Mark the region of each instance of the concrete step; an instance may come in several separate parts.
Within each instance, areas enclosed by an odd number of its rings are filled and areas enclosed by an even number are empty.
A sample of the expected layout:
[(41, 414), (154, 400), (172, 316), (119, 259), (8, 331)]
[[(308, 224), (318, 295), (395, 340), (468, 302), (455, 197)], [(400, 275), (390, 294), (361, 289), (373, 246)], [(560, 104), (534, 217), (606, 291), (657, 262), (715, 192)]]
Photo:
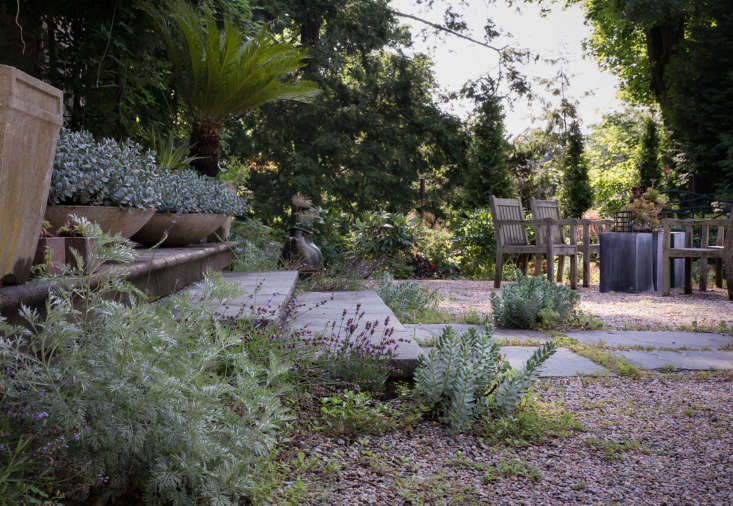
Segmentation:
[[(103, 266), (100, 276), (112, 269), (151, 297), (165, 297), (185, 287), (202, 279), (207, 271), (221, 271), (229, 265), (231, 260), (231, 252), (236, 243), (232, 242), (199, 244), (176, 248), (136, 249), (136, 259), (130, 264), (112, 264)], [(41, 315), (45, 314), (45, 303), (53, 281), (36, 280), (32, 279), (26, 284), (0, 287), (0, 314), (13, 323), (22, 324), (24, 320), (19, 316), (19, 308), (23, 305), (36, 309)]]
[[(241, 319), (256, 320), (262, 322), (272, 322), (279, 321), (283, 318), (286, 307), (291, 298), (298, 279), (298, 271), (271, 271), (267, 272), (223, 272), (223, 281), (234, 285), (240, 290), (241, 295), (217, 307), (215, 311), (217, 316), (222, 319), (243, 320)], [(185, 290), (180, 295), (196, 298), (201, 293), (196, 285)]]
[[(352, 291), (348, 292), (305, 292), (295, 299), (296, 309), (290, 329), (304, 331), (311, 335), (335, 336), (340, 339), (355, 338), (364, 333), (375, 346), (387, 339), (395, 339), (394, 365), (398, 372), (397, 377), (410, 378), (416, 366), (421, 349), (413, 337), (413, 333), (405, 328), (390, 309), (374, 291)], [(392, 329), (390, 338), (385, 336), (385, 329)]]

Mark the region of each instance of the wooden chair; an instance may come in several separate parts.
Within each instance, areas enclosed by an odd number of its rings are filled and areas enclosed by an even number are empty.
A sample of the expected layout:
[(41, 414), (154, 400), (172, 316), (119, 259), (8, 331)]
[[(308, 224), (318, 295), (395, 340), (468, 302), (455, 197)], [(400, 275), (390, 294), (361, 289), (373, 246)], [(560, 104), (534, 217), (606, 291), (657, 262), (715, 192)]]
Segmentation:
[[(494, 281), (494, 287), (499, 288), (501, 284), (503, 261), (505, 255), (519, 254), (521, 270), (526, 274), (528, 260), (530, 255), (536, 254), (535, 275), (542, 275), (542, 255), (548, 255), (547, 270), (548, 279), (553, 280), (554, 276), (554, 264), (552, 260), (555, 255), (571, 255), (571, 288), (576, 289), (577, 271), (577, 265), (576, 258), (577, 252), (575, 228), (578, 220), (555, 220), (549, 218), (526, 220), (520, 199), (509, 199), (490, 196), (491, 213), (496, 233), (496, 263)], [(559, 244), (554, 239), (556, 229), (563, 225), (571, 225), (571, 245)], [(537, 238), (534, 245), (529, 243), (526, 226), (534, 226)]]
[[(600, 244), (591, 242), (591, 227), (595, 228), (599, 231), (609, 228), (613, 225), (613, 220), (599, 220), (581, 219), (576, 222), (582, 227), (582, 243), (577, 245), (577, 249), (583, 256), (583, 286), (586, 287), (590, 286), (590, 260), (591, 254), (600, 255)], [(530, 207), (533, 217), (538, 219), (549, 218), (557, 221), (561, 221), (561, 216), (559, 204), (557, 200), (541, 200), (530, 198)], [(567, 244), (563, 234), (562, 227), (558, 225), (555, 230), (556, 244)], [(557, 279), (558, 283), (562, 281), (562, 274), (564, 270), (564, 263), (565, 255), (559, 257)], [(540, 239), (544, 243), (544, 237)]]
[[(664, 232), (662, 250), (662, 295), (666, 296), (670, 295), (672, 259), (679, 258), (685, 258), (685, 270), (684, 293), (688, 294), (692, 292), (692, 259), (700, 258), (701, 264), (700, 291), (707, 290), (707, 274), (708, 259), (716, 260), (716, 285), (722, 288), (722, 266), (725, 265), (729, 300), (733, 300), (733, 210), (727, 219), (662, 219), (662, 225)], [(671, 232), (673, 227), (685, 229), (685, 248), (671, 248)], [(695, 227), (700, 227), (700, 247), (693, 247), (693, 236)], [(717, 227), (717, 239), (715, 245), (709, 245), (710, 227)]]

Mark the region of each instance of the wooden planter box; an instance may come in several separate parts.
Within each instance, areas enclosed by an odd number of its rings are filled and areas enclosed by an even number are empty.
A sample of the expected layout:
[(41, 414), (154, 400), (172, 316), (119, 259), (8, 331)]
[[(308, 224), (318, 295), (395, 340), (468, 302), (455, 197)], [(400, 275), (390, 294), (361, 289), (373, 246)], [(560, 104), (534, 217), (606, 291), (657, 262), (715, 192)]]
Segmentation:
[[(600, 292), (606, 292), (610, 291), (630, 293), (652, 292), (661, 290), (662, 250), (663, 232), (650, 232), (609, 232), (600, 234)], [(684, 260), (674, 260), (672, 272), (672, 287), (682, 287), (684, 279)], [(672, 247), (684, 247), (685, 232), (672, 232)]]
[(27, 279), (35, 256), (38, 239), (47, 201), (56, 144), (63, 117), (63, 95), (61, 91), (10, 66), (0, 64), (0, 284), (21, 283)]

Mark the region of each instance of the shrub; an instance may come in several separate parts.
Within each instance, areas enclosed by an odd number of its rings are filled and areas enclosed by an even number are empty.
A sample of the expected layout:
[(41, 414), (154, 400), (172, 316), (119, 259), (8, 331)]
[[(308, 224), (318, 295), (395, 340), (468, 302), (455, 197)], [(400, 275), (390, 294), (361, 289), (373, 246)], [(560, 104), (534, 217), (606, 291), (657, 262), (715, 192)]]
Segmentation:
[(458, 270), (452, 232), (446, 229), (438, 227), (421, 227), (419, 235), (420, 237), (416, 255), (412, 263), (416, 277), (421, 278), (434, 278), (433, 277), (444, 278), (454, 275)]
[[(200, 301), (177, 300), (177, 318), (164, 306), (143, 304), (138, 291), (109, 271), (86, 277), (82, 265), (72, 286), (62, 277), (49, 298), (44, 322), (32, 310), (22, 310), (31, 330), (2, 323), (0, 345), (0, 365), (3, 375), (3, 427), (8, 427), (6, 442), (30, 439), (29, 453), (43, 462), (30, 475), (46, 471), (54, 486), (64, 492), (66, 498), (91, 502), (94, 496), (118, 497), (131, 491), (141, 494), (144, 503), (194, 504), (204, 501), (226, 505), (249, 491), (258, 460), (272, 448), (277, 425), (287, 418), (278, 398), (282, 390), (280, 379), (289, 366), (273, 356), (267, 369), (251, 362), (241, 350), (241, 339), (231, 328), (216, 323), (210, 316), (223, 298), (234, 295), (231, 289), (209, 277), (200, 285)], [(122, 291), (131, 305), (126, 306), (109, 297)], [(125, 245), (117, 240), (118, 253), (124, 253)]]
[(527, 394), (539, 374), (539, 368), (556, 350), (553, 340), (538, 348), (520, 371), (513, 370), (506, 361), (500, 358), (498, 342), (493, 338), (493, 329), (488, 325), (484, 334), (473, 328), (459, 335), (450, 327), (445, 328), (437, 343), (428, 354), (421, 355), (415, 374), (416, 391), (429, 407), (436, 411), (441, 421), (450, 425), (453, 430), (467, 430), (475, 420), (483, 415), (501, 417), (510, 414)]
[(238, 272), (265, 271), (278, 270), (278, 263), (284, 239), (273, 229), (265, 225), (255, 218), (246, 218), (232, 222), (230, 240), (238, 242), (233, 251), (232, 270)]
[(496, 241), (492, 218), (489, 209), (480, 208), (472, 211), (468, 211), (465, 216), (456, 220), (451, 227), (454, 238), (453, 248), (459, 256), (458, 261), (460, 272), (465, 275), (484, 279), (489, 278), (493, 275)]
[(57, 145), (48, 200), (49, 204), (108, 206), (148, 208), (157, 207), (161, 202), (161, 189), (154, 184), (158, 172), (154, 153), (129, 140), (120, 142), (106, 138), (97, 142), (89, 131), (72, 132), (62, 128)]
[(247, 203), (233, 191), (225, 187), (221, 182), (209, 179), (193, 170), (188, 169), (172, 171), (165, 169), (160, 169), (155, 184), (162, 194), (161, 203), (156, 207), (157, 211), (165, 213), (192, 213), (225, 214), (232, 216), (243, 216), (248, 209)]
[(435, 309), (439, 300), (439, 295), (437, 291), (422, 287), (417, 283), (413, 281), (402, 281), (395, 283), (391, 274), (384, 274), (379, 282), (378, 293), (382, 299), (390, 308), (399, 320), (410, 321), (415, 321), (418, 312), (427, 309)]
[(580, 297), (576, 292), (567, 287), (554, 283), (542, 276), (534, 277), (527, 277), (517, 270), (517, 282), (503, 287), (501, 297), (491, 292), (490, 297), (495, 320), (499, 324), (505, 327), (529, 329), (539, 327), (550, 327), (561, 323), (577, 303)]
[(418, 241), (417, 217), (408, 219), (404, 214), (381, 212), (366, 212), (357, 220), (349, 237), (350, 250), (357, 259), (369, 259), (382, 261), (386, 270), (399, 277), (410, 277), (414, 274), (408, 265)]

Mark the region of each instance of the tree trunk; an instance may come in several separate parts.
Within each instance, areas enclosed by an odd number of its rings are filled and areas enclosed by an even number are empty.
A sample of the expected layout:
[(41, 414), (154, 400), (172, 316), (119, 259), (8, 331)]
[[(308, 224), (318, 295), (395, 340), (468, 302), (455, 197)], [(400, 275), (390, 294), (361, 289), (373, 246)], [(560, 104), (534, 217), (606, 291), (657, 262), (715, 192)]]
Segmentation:
[(216, 122), (208, 120), (194, 120), (192, 123), (192, 129), (190, 137), (191, 153), (194, 156), (203, 157), (192, 162), (195, 169), (202, 174), (212, 177), (218, 176), (219, 168), (218, 164), (220, 149), (220, 138), (222, 129), (222, 125)]

